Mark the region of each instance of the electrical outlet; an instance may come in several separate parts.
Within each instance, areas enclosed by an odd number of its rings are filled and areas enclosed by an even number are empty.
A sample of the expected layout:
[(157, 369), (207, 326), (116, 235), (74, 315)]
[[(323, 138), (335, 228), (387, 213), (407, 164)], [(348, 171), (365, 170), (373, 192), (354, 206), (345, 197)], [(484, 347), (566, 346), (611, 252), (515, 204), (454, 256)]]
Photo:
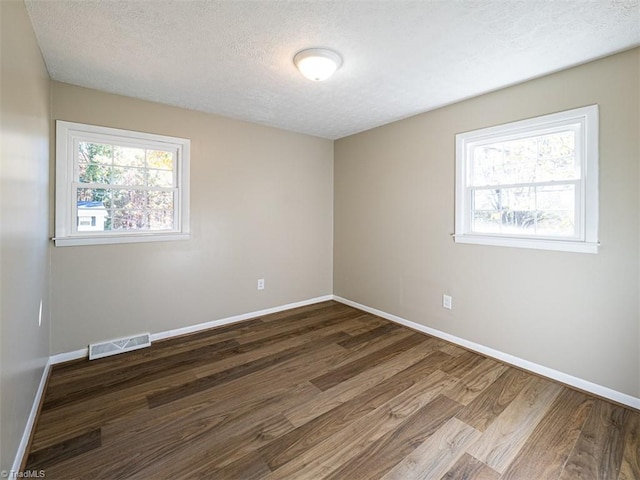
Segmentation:
[(264, 290), (265, 286), (265, 280), (263, 279), (258, 279), (257, 284), (257, 289), (260, 290)]
[(452, 309), (452, 297), (449, 295), (443, 295), (442, 300), (442, 304), (443, 308), (448, 309)]

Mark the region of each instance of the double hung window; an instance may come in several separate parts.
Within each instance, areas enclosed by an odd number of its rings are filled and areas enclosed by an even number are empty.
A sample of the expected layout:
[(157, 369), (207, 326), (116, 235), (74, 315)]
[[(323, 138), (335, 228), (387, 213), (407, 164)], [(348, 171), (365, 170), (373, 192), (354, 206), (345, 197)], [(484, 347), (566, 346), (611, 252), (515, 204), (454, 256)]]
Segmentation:
[(170, 240), (189, 238), (189, 140), (158, 135), (61, 121), (56, 121), (56, 246)]
[(465, 243), (597, 253), (598, 203), (598, 112), (596, 105), (456, 135), (456, 219), (455, 242)]

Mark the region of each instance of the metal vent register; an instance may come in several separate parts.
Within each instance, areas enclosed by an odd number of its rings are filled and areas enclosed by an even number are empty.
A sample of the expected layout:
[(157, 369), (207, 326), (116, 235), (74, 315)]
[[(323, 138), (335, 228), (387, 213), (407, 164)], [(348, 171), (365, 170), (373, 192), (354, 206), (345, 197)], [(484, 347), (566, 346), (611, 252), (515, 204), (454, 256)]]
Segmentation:
[(149, 332), (126, 338), (112, 340), (104, 342), (92, 344), (89, 345), (89, 359), (92, 360), (129, 351), (140, 349), (151, 345), (150, 336)]

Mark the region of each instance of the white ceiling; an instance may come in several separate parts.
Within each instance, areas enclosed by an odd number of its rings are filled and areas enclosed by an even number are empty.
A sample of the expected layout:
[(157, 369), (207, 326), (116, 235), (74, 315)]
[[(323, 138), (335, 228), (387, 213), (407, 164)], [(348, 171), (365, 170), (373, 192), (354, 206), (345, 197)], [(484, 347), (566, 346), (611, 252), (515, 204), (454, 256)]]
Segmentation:
[[(25, 0), (50, 75), (54, 80), (250, 121), (299, 132), (335, 139), (620, 51), (640, 44), (640, 8), (638, 0), (306, 0), (151, 0), (147, 1)], [(308, 81), (295, 68), (291, 59), (298, 50), (319, 46), (328, 47), (342, 54), (343, 66), (329, 81), (319, 83)]]

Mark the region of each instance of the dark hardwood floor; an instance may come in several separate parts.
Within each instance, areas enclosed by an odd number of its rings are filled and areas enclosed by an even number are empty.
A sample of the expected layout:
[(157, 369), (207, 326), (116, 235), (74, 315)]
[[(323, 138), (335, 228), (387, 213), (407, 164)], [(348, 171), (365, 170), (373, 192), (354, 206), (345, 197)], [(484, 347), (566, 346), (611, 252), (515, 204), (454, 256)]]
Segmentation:
[(81, 360), (53, 367), (26, 463), (26, 470), (44, 470), (47, 479), (345, 479), (421, 479), (546, 480), (589, 479), (640, 480), (640, 414), (377, 317), (335, 302), (326, 302), (152, 344), (150, 348), (95, 361)]

